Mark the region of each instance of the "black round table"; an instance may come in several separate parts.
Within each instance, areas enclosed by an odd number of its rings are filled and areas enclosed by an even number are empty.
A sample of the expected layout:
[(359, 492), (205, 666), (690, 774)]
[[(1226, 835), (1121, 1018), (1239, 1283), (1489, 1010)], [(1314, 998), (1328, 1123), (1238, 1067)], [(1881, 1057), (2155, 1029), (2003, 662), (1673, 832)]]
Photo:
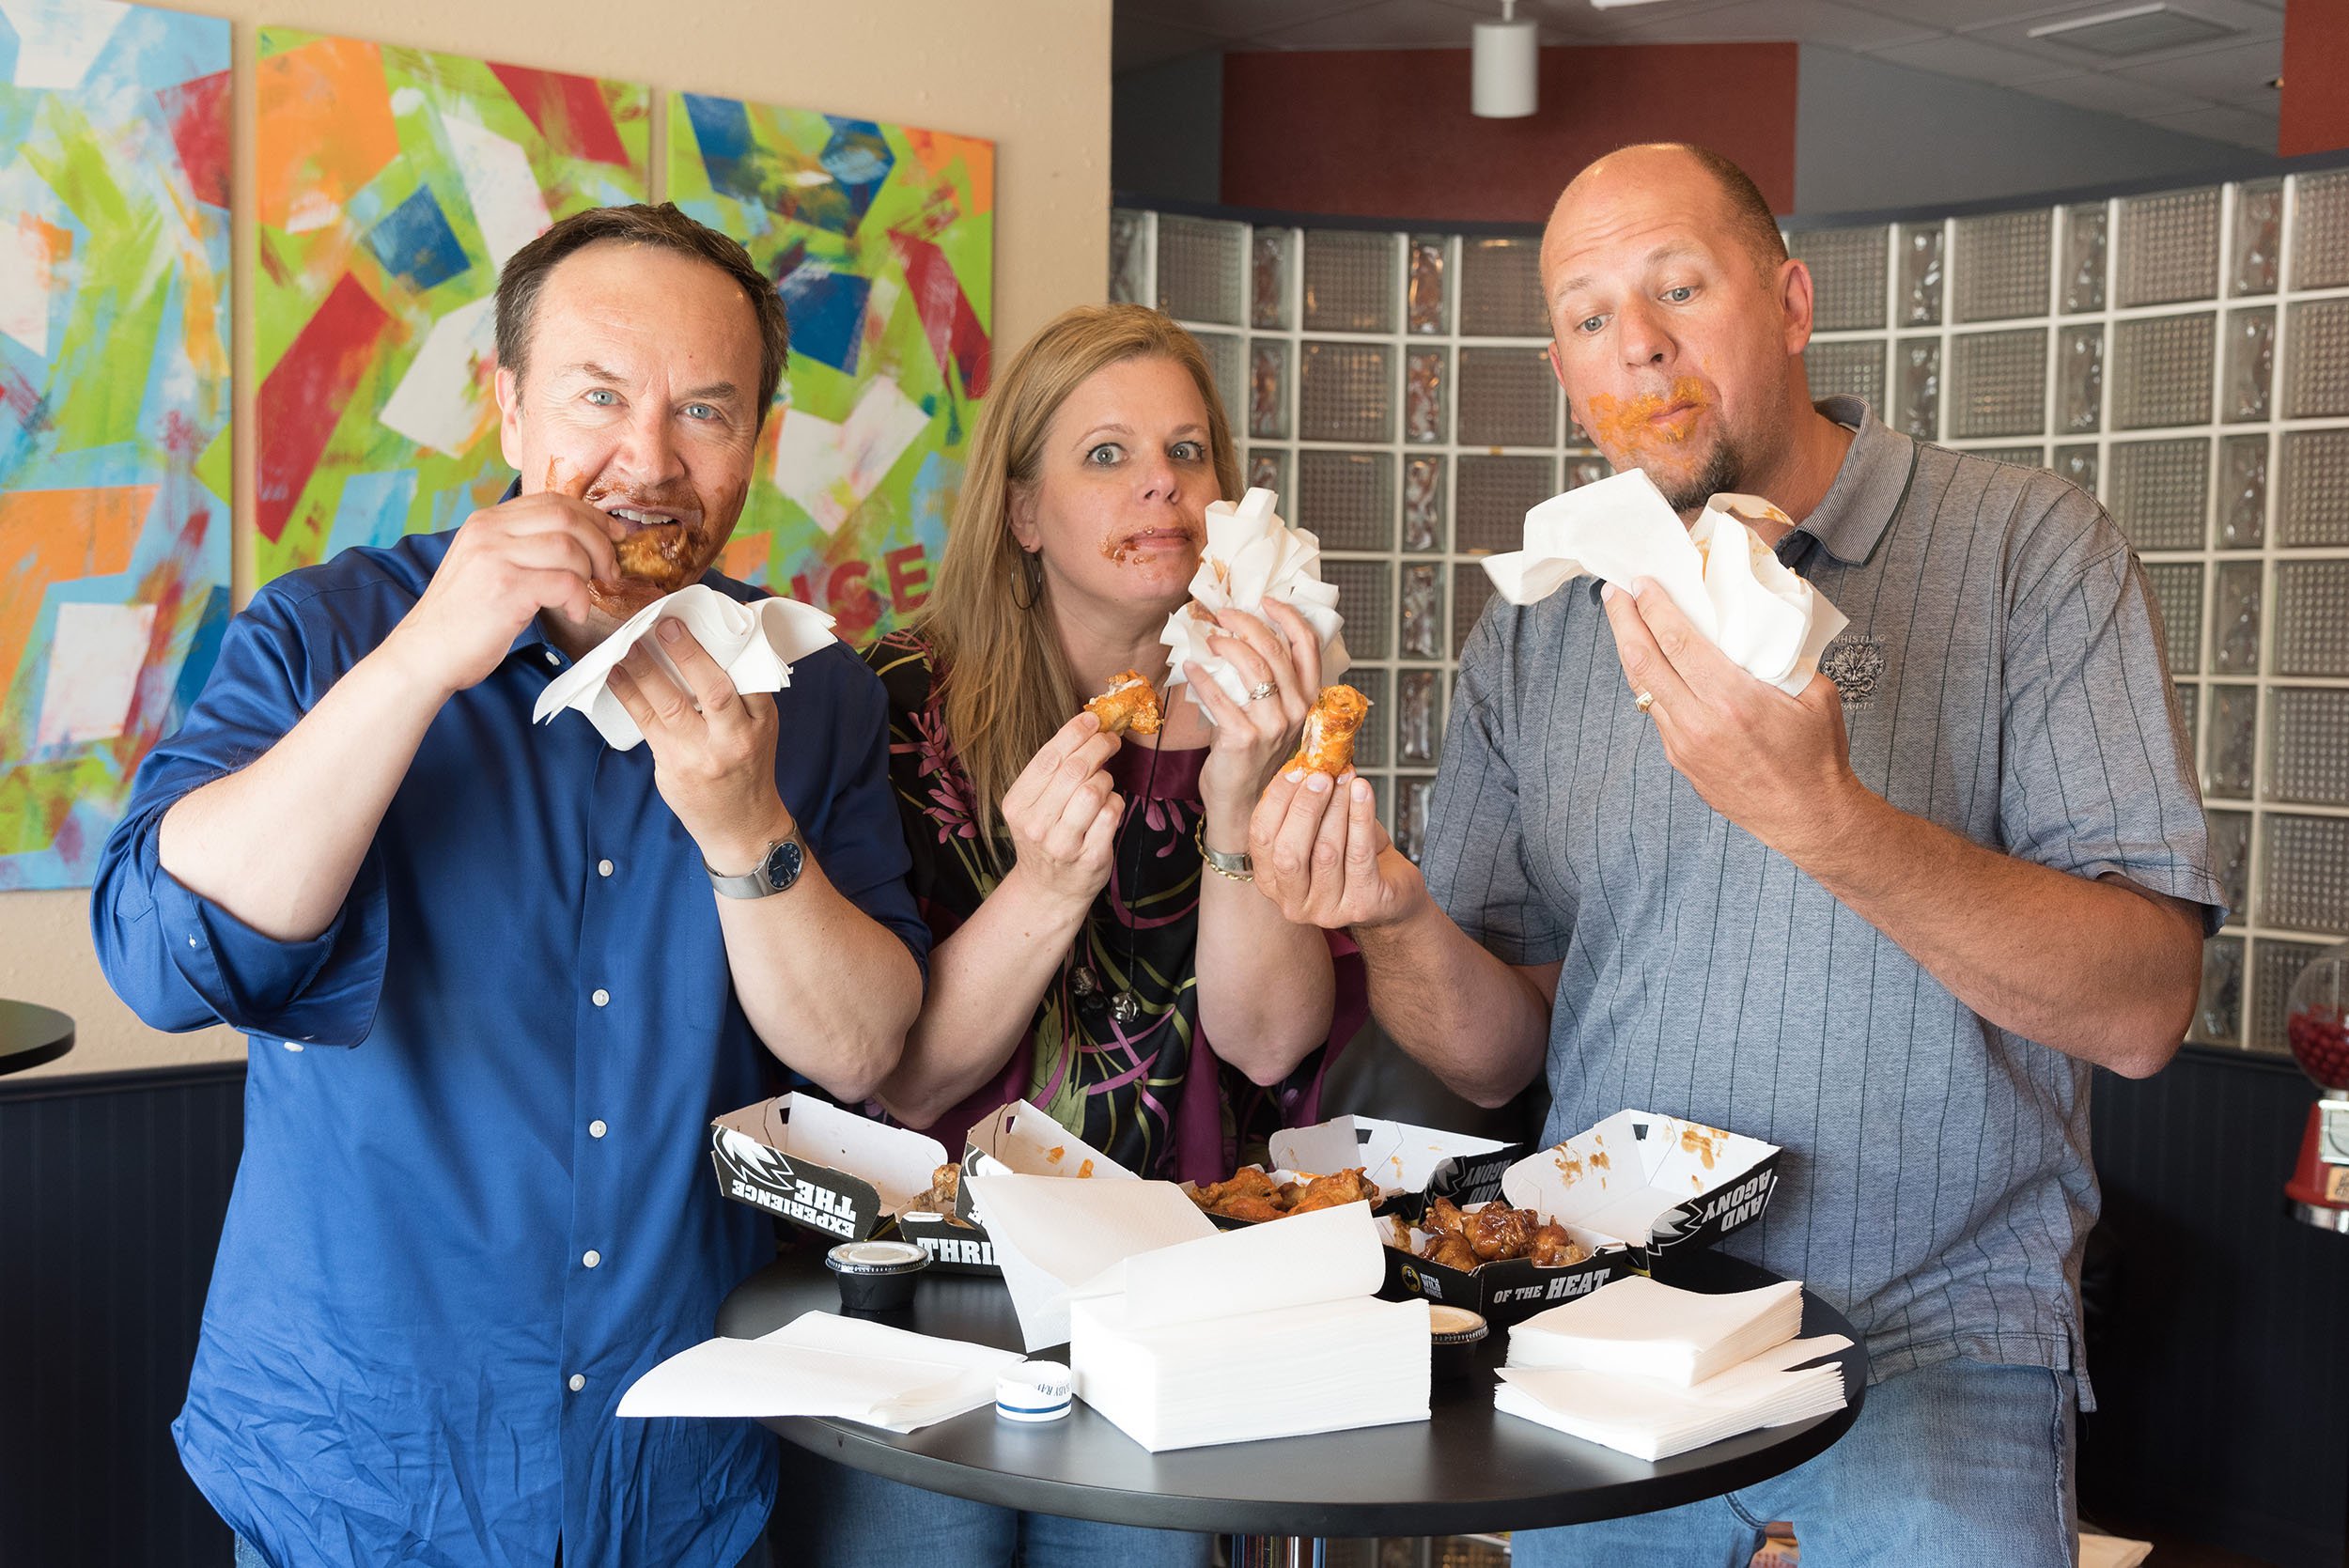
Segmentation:
[(0, 1075), (22, 1071), (61, 1058), (72, 1048), (75, 1038), (73, 1018), (64, 1013), (31, 1003), (0, 999)]
[[(1483, 1366), (1472, 1379), (1436, 1384), (1430, 1421), (1152, 1454), (1081, 1401), (1066, 1421), (1033, 1427), (998, 1420), (990, 1406), (904, 1436), (841, 1419), (784, 1417), (766, 1423), (790, 1443), (854, 1467), (930, 1490), (1022, 1510), (1122, 1524), (1231, 1535), (1302, 1538), (1466, 1534), (1563, 1525), (1638, 1514), (1710, 1498), (1774, 1477), (1825, 1451), (1851, 1426), (1862, 1401), (1868, 1363), (1858, 1344), (1841, 1353), (1848, 1404), (1843, 1410), (1787, 1427), (1747, 1434), (1658, 1463), (1645, 1462), (1494, 1410), (1490, 1372), (1506, 1354), (1506, 1330), (1496, 1329), (1485, 1343)], [(838, 1290), (821, 1263), (824, 1242), (801, 1242), (737, 1289), (722, 1307), (716, 1331), (727, 1337), (757, 1337), (812, 1310), (839, 1311)], [(1022, 1344), (1006, 1288), (995, 1278), (926, 1274), (910, 1309), (882, 1319), (920, 1332), (1016, 1350)], [(1703, 1250), (1665, 1276), (1685, 1288), (1722, 1292), (1771, 1283), (1776, 1278), (1752, 1265)], [(1838, 1312), (1806, 1290), (1802, 1334), (1858, 1336)], [(1036, 1353), (1040, 1358), (1066, 1360), (1066, 1347)]]

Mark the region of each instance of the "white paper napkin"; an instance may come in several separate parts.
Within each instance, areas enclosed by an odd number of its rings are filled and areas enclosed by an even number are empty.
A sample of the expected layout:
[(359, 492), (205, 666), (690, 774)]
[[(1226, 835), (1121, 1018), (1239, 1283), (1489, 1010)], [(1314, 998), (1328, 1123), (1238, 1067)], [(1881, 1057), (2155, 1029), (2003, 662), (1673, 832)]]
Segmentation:
[(1201, 564), (1190, 584), (1191, 599), (1169, 616), (1161, 639), (1170, 651), (1169, 688), (1187, 682), (1184, 661), (1196, 661), (1235, 703), (1244, 702), (1252, 683), (1208, 647), (1208, 637), (1221, 633), (1215, 622), (1193, 613), (1193, 604), (1211, 611), (1237, 610), (1258, 615), (1267, 598), (1285, 603), (1297, 610), (1321, 640), (1323, 684), (1337, 682), (1351, 661), (1342, 641), (1337, 585), (1321, 581), (1319, 544), (1313, 532), (1287, 527), (1274, 511), (1278, 498), (1273, 490), (1253, 487), (1237, 505), (1217, 500), (1205, 510), (1207, 537)]
[(1747, 672), (1791, 693), (1799, 692), (1816, 671), (1818, 655), (1848, 624), (1846, 616), (1776, 557), (1740, 517), (1786, 523), (1785, 514), (1759, 498), (1725, 492), (1712, 496), (1694, 524), (1685, 526), (1646, 474), (1634, 468), (1545, 501), (1527, 512), (1523, 550), (1485, 557), (1484, 567), (1500, 593), (1514, 605), (1537, 603), (1577, 576), (1589, 575), (1627, 589), (1639, 577), (1654, 578), (1696, 629)]
[(1029, 1350), (1061, 1343), (1070, 1337), (1070, 1302), (1092, 1283), (1127, 1259), (1160, 1247), (1217, 1235), (1214, 1225), (1178, 1187), (1164, 1181), (1079, 1181), (1034, 1175), (973, 1173), (963, 1178), (976, 1211), (982, 1213)]
[(1718, 1295), (1683, 1290), (1637, 1275), (1618, 1280), (1583, 1297), (1540, 1312), (1510, 1329), (1508, 1365), (1574, 1369), (1649, 1378), (1686, 1387), (1796, 1336), (1801, 1318), (1800, 1283), (1785, 1281), (1753, 1290)]
[(849, 1419), (904, 1433), (993, 1403), (997, 1375), (1024, 1359), (1019, 1354), (821, 1312), (813, 1312), (757, 1340), (712, 1339), (668, 1358), (638, 1379), (623, 1395), (615, 1414), (624, 1418), (663, 1416), (762, 1418), (817, 1416)]
[(1846, 1336), (1833, 1335), (1787, 1342), (1706, 1380), (1686, 1388), (1585, 1370), (1503, 1368), (1494, 1400), (1496, 1409), (1654, 1462), (1751, 1430), (1789, 1424), (1842, 1408), (1846, 1402), (1840, 1362), (1806, 1367), (1801, 1364), (1850, 1346)]
[[(610, 746), (624, 752), (642, 742), (643, 733), (607, 687), (611, 669), (664, 617), (677, 618), (731, 677), (739, 692), (774, 692), (789, 686), (791, 660), (806, 657), (833, 642), (833, 617), (804, 603), (775, 596), (747, 605), (698, 582), (661, 598), (635, 614), (584, 657), (548, 684), (534, 708), (534, 722), (544, 722), (567, 708), (583, 712)], [(683, 685), (683, 679), (657, 637), (646, 644), (663, 672)]]

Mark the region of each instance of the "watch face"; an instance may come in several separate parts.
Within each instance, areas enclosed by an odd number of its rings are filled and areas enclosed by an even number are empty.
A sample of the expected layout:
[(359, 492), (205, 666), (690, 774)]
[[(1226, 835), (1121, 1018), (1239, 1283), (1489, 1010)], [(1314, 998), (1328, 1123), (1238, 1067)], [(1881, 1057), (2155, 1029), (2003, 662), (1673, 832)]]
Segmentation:
[(767, 883), (775, 893), (785, 891), (795, 883), (801, 872), (804, 858), (800, 845), (796, 841), (786, 840), (777, 844), (770, 853), (762, 867)]

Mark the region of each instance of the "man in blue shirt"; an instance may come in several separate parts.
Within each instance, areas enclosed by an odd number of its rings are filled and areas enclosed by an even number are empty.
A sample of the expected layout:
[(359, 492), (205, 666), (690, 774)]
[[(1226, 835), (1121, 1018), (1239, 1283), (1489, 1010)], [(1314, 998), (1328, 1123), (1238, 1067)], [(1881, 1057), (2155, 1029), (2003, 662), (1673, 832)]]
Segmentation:
[(615, 1421), (614, 1404), (641, 1372), (708, 1333), (720, 1299), (772, 1250), (768, 1220), (721, 1200), (701, 1154), (707, 1119), (761, 1095), (764, 1046), (792, 1080), (856, 1102), (894, 1065), (919, 1001), (926, 930), (901, 882), (907, 860), (888, 786), (883, 691), (845, 645), (801, 660), (780, 695), (744, 694), (674, 620), (661, 633), (689, 691), (635, 649), (612, 681), (648, 743), (614, 752), (575, 713), (534, 732), (530, 713), (544, 686), (644, 604), (696, 580), (746, 601), (760, 592), (708, 572), (740, 511), (786, 348), (782, 304), (739, 246), (663, 206), (581, 213), (515, 254), (499, 283), (497, 388), (505, 452), (526, 489), (445, 534), (344, 554), (266, 585), (227, 631), (217, 668), (181, 732), (149, 757), (97, 876), (92, 924), (110, 983), (155, 1027), (182, 1031), (225, 1020), (252, 1035), (245, 1145), (177, 1438), (190, 1474), (241, 1538), (240, 1558), (272, 1565), (734, 1565), (754, 1551), (777, 1485), (772, 1441), (752, 1423)]

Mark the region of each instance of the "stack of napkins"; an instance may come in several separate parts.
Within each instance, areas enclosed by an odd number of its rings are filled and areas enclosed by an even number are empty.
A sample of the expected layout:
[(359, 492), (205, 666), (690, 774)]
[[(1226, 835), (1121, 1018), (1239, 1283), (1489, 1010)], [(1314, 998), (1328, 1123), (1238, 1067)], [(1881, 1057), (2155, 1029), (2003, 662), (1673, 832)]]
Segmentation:
[(1799, 1331), (1802, 1305), (1799, 1282), (1783, 1281), (1750, 1291), (1722, 1295), (1699, 1294), (1661, 1284), (1645, 1276), (1630, 1276), (1517, 1324), (1509, 1332), (1508, 1366), (1579, 1369), (1654, 1378), (1684, 1386), (1702, 1381), (1789, 1340)]
[(1724, 1296), (1685, 1292), (1636, 1276), (1616, 1281), (1579, 1300), (1538, 1314), (1513, 1328), (1495, 1408), (1653, 1462), (1749, 1431), (1788, 1424), (1841, 1409), (1846, 1402), (1841, 1363), (1807, 1364), (1850, 1345), (1843, 1335), (1799, 1339), (1800, 1286), (1793, 1281)]
[(1430, 1408), (1430, 1329), (1427, 1304), (1377, 1300), (1385, 1266), (1368, 1204), (1359, 1203), (1180, 1244), (1126, 1261), (1120, 1289), (1078, 1299), (1073, 1306), (1071, 1358), (1079, 1396), (1152, 1452), (1428, 1420)]
[[(834, 642), (832, 616), (799, 601), (774, 596), (747, 605), (698, 582), (664, 597), (638, 612), (584, 657), (548, 684), (534, 707), (534, 722), (544, 722), (567, 708), (582, 711), (614, 750), (629, 751), (643, 741), (641, 730), (607, 685), (612, 669), (665, 617), (678, 619), (742, 692), (775, 692), (789, 687), (791, 661), (811, 655)], [(662, 672), (689, 692), (691, 689), (657, 637), (645, 644)]]
[(1654, 579), (1693, 626), (1741, 668), (1788, 692), (1798, 693), (1815, 672), (1819, 654), (1848, 624), (1846, 617), (1791, 569), (1747, 525), (1747, 520), (1793, 526), (1783, 513), (1761, 498), (1724, 492), (1712, 497), (1695, 522), (1686, 526), (1644, 472), (1632, 469), (1540, 503), (1526, 514), (1523, 550), (1486, 557), (1484, 567), (1500, 593), (1513, 605), (1535, 604), (1577, 576), (1593, 576), (1627, 589), (1642, 577)]
[(903, 1434), (994, 1403), (997, 1375), (1025, 1359), (1019, 1354), (825, 1312), (813, 1312), (757, 1340), (713, 1339), (662, 1361), (626, 1389), (615, 1413), (621, 1417), (722, 1417), (761, 1419), (798, 1416), (846, 1418)]
[(1275, 511), (1276, 492), (1254, 487), (1237, 505), (1218, 500), (1206, 507), (1206, 543), (1190, 586), (1191, 599), (1170, 615), (1161, 637), (1170, 653), (1169, 689), (1187, 680), (1184, 661), (1196, 661), (1235, 703), (1244, 703), (1252, 681), (1208, 646), (1208, 638), (1224, 634), (1218, 623), (1199, 611), (1237, 610), (1262, 617), (1262, 604), (1269, 598), (1294, 607), (1320, 639), (1323, 684), (1338, 681), (1351, 660), (1342, 642), (1337, 585), (1321, 581), (1319, 541), (1311, 531), (1288, 528)]
[(974, 1172), (962, 1178), (973, 1210), (987, 1227), (1029, 1351), (1062, 1344), (1071, 1337), (1070, 1303), (1081, 1294), (1109, 1288), (1125, 1260), (1161, 1247), (1219, 1234), (1213, 1223), (1176, 1185), (1161, 1181), (1074, 1181), (1036, 1174), (998, 1174)]
[(1067, 1334), (1077, 1395), (1152, 1452), (1428, 1419), (1430, 1343), (1426, 1304), (1374, 1299), (1386, 1276), (1383, 1250), (1366, 1203), (1356, 1203), (1220, 1233), (1179, 1188), (1166, 1182), (1084, 1182), (1019, 1175), (972, 1175), (965, 1179), (984, 1214), (1031, 1349)]

